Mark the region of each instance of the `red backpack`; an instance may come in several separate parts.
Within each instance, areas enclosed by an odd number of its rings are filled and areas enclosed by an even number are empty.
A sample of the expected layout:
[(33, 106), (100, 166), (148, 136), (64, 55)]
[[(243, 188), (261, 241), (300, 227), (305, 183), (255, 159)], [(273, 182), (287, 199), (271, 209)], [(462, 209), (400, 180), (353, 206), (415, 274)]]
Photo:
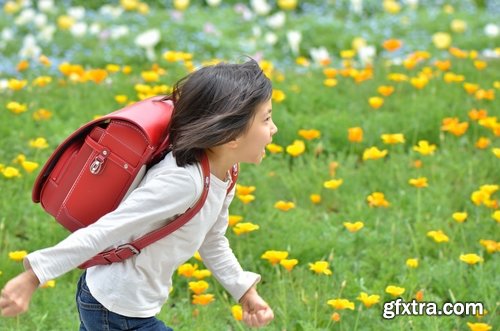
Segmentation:
[[(147, 168), (161, 159), (168, 152), (170, 143), (168, 131), (174, 104), (170, 100), (164, 101), (163, 96), (159, 96), (140, 101), (85, 124), (74, 132), (56, 148), (40, 172), (35, 182), (32, 193), (33, 202), (38, 203), (61, 224), (71, 232), (91, 224), (104, 215), (114, 210), (130, 191), (134, 189), (142, 178)], [(195, 205), (177, 218), (164, 226), (129, 243), (99, 254), (79, 267), (86, 268), (96, 265), (118, 262), (137, 254), (146, 246), (166, 236), (186, 223), (201, 209), (207, 197), (210, 180), (210, 173), (208, 159), (204, 154), (201, 163), (204, 185), (202, 195)], [(239, 168), (235, 165), (232, 172), (232, 183), (227, 193), (235, 186)]]

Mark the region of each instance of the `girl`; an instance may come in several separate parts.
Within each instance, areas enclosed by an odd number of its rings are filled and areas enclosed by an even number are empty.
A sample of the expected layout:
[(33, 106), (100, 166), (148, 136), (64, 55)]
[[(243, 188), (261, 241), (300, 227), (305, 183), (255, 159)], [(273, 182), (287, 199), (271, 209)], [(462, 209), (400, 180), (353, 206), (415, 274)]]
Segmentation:
[(241, 64), (219, 64), (199, 69), (178, 82), (169, 98), (174, 102), (174, 112), (171, 125), (172, 151), (159, 163), (149, 170), (139, 186), (112, 212), (104, 216), (92, 225), (74, 232), (58, 244), (29, 254), (24, 261), (26, 271), (9, 281), (1, 292), (0, 307), (3, 316), (14, 316), (27, 311), (31, 298), (38, 286), (76, 267), (101, 251), (130, 241), (161, 226), (167, 221), (195, 204), (202, 192), (202, 177), (199, 164), (200, 154), (207, 153), (211, 171), (211, 184), (206, 202), (194, 218), (170, 235), (148, 246), (139, 254), (123, 262), (89, 268), (82, 275), (78, 284), (76, 300), (81, 323), (80, 330), (96, 331), (105, 330), (171, 330), (155, 317), (168, 296), (173, 272), (198, 251), (215, 277), (242, 306), (244, 322), (253, 327), (265, 326), (274, 318), (272, 310), (255, 290), (261, 276), (243, 270), (229, 247), (225, 234), (228, 224), (228, 207), (234, 195), (234, 189), (227, 195), (230, 178), (229, 171), (234, 164), (241, 162), (260, 164), (265, 152), (265, 146), (270, 143), (277, 129), (271, 118), (272, 107), (271, 100), (272, 84), (253, 59)]

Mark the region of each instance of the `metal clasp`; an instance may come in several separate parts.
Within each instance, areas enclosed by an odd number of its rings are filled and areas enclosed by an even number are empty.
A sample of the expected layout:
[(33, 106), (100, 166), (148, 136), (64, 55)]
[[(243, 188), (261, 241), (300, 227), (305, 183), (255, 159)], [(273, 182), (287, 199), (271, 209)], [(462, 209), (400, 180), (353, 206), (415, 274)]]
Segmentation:
[(99, 174), (102, 168), (102, 166), (108, 154), (108, 151), (104, 150), (100, 155), (96, 156), (96, 157), (89, 167), (90, 172), (95, 175)]

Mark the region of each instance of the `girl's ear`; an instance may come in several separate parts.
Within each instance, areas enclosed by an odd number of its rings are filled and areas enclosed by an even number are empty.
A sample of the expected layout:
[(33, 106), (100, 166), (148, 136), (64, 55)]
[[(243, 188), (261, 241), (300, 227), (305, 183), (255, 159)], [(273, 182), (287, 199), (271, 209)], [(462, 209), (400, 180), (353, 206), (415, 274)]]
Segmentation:
[(235, 139), (234, 139), (230, 141), (225, 144), (228, 148), (234, 149), (238, 147), (239, 143), (239, 139), (237, 138)]

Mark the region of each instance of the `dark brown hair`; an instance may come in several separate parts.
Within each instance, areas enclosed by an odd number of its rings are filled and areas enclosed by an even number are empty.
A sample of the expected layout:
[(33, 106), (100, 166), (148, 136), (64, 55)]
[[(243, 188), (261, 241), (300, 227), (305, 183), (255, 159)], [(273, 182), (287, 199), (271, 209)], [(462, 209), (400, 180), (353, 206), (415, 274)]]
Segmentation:
[(266, 77), (258, 64), (255, 60), (251, 59), (249, 61), (239, 64), (220, 63), (199, 69), (178, 81), (175, 85), (172, 94), (164, 99), (171, 99), (175, 105), (170, 128), (170, 134), (173, 154), (179, 167), (199, 161), (200, 154), (206, 149), (227, 143), (244, 133), (250, 126), (258, 106), (271, 98), (272, 92), (271, 81)]

